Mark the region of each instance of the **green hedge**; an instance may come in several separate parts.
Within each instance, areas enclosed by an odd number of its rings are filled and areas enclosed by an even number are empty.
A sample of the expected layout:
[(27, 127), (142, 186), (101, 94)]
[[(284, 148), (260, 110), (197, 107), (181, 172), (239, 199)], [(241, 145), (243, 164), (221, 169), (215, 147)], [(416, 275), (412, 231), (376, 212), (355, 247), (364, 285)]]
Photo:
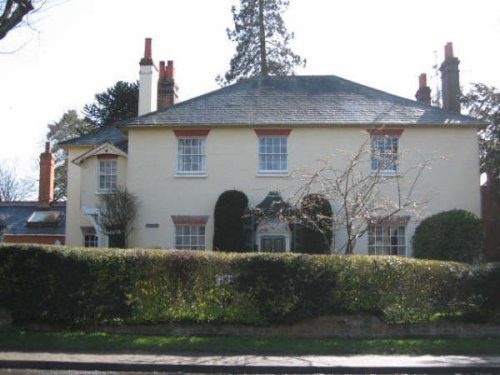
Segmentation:
[(11, 310), (17, 322), (44, 322), (69, 325), (107, 323), (212, 322), (259, 324), (296, 321), (325, 314), (348, 314), (371, 313), (393, 322), (427, 320), (438, 314), (451, 315), (476, 313), (493, 304), (483, 290), (485, 283), (498, 283), (499, 273), (495, 274), (486, 268), (479, 268), (457, 263), (419, 260), (391, 257), (279, 254), (245, 254), (179, 251), (91, 249), (22, 245), (0, 245), (0, 305)]

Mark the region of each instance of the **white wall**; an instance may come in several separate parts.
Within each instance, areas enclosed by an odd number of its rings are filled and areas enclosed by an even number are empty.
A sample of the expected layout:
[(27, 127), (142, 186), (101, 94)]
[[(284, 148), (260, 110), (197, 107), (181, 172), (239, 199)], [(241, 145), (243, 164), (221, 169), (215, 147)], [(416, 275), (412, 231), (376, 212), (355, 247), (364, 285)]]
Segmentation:
[[(131, 238), (131, 246), (173, 248), (174, 227), (170, 215), (208, 215), (207, 232), (207, 248), (211, 248), (213, 236), (213, 211), (217, 199), (222, 192), (229, 189), (242, 190), (248, 197), (251, 205), (256, 205), (272, 190), (279, 190), (285, 198), (297, 189), (299, 182), (289, 177), (257, 177), (258, 139), (253, 128), (212, 128), (206, 139), (206, 155), (207, 177), (175, 177), (177, 143), (173, 131), (167, 128), (131, 129), (129, 133), (129, 155), (127, 167), (127, 188), (140, 198), (140, 213)], [(400, 139), (400, 147), (402, 158), (402, 170), (420, 156), (446, 156), (447, 160), (433, 161), (432, 169), (426, 170), (419, 182), (416, 192), (417, 198), (429, 197), (426, 214), (457, 208), (462, 208), (479, 215), (480, 209), (478, 152), (476, 132), (474, 128), (414, 127), (405, 129)], [(292, 128), (288, 143), (288, 162), (290, 171), (342, 150), (354, 153), (367, 136), (366, 128), (341, 127), (321, 128)], [(362, 239), (357, 244), (357, 253), (367, 253), (367, 241)], [(417, 223), (411, 221), (408, 227), (408, 245)], [(159, 228), (145, 228), (146, 224), (159, 224)]]

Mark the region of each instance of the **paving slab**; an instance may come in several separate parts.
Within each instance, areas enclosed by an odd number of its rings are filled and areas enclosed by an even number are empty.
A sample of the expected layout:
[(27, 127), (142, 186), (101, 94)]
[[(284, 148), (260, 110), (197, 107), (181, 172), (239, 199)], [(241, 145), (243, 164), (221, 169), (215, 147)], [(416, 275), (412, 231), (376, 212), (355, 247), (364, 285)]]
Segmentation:
[(193, 355), (129, 354), (98, 354), (31, 352), (13, 352), (0, 352), (0, 368), (23, 368), (63, 370), (112, 371), (142, 371), (151, 372), (156, 371), (204, 373), (396, 373), (446, 373), (463, 372), (500, 373), (500, 356), (435, 356), (429, 355), (417, 356), (395, 355), (388, 356), (378, 355), (330, 356), (291, 356), (239, 355)]

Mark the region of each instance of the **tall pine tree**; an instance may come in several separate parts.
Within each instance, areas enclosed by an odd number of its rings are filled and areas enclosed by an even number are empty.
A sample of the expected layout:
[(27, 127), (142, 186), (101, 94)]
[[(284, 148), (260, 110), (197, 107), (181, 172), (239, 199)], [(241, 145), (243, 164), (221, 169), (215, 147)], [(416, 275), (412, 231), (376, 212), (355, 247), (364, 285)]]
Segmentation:
[(286, 30), (282, 16), (283, 12), (287, 9), (289, 4), (289, 0), (242, 0), (239, 7), (233, 6), (232, 11), (234, 23), (234, 29), (227, 29), (228, 38), (232, 41), (237, 43), (236, 52), (230, 62), (230, 69), (223, 77), (218, 75), (217, 80), (220, 84), (225, 85), (243, 80), (253, 76), (282, 75), (293, 74), (295, 66), (305, 66), (306, 61), (292, 51), (289, 46), (289, 42), (293, 39), (294, 35)]

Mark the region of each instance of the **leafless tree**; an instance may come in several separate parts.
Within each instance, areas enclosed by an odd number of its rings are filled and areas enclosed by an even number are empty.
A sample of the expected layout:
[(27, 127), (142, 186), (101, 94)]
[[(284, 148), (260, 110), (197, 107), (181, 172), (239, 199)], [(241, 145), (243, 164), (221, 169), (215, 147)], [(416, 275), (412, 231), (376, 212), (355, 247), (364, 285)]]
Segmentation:
[(114, 247), (126, 247), (129, 235), (132, 229), (133, 223), (137, 215), (138, 207), (138, 201), (137, 197), (126, 190), (125, 188), (117, 187), (116, 190), (108, 194), (104, 194), (99, 197), (99, 202), (98, 207), (100, 211), (97, 221), (103, 232), (110, 236)]
[(22, 200), (27, 199), (32, 192), (34, 184), (32, 180), (26, 179), (21, 179), (17, 177), (12, 167), (8, 166), (7, 163), (2, 163), (0, 166), (0, 201), (18, 201)]
[[(395, 171), (387, 171), (387, 154), (381, 156), (372, 150), (369, 138), (353, 153), (341, 151), (335, 157), (319, 160), (316, 166), (303, 167), (294, 172), (294, 177), (301, 181), (300, 187), (289, 199), (289, 203), (301, 208), (295, 212), (294, 220), (317, 231), (324, 232), (329, 229), (337, 232), (344, 229), (347, 241), (335, 251), (353, 254), (357, 240), (366, 233), (371, 225), (377, 225), (395, 218), (399, 213), (412, 214), (418, 216), (428, 201), (428, 196), (417, 200), (415, 196), (415, 189), (420, 178), (425, 169), (429, 168), (433, 160), (442, 159), (441, 157), (426, 158), (419, 156), (419, 160), (402, 170), (397, 160), (397, 156), (390, 161), (398, 167)], [(317, 210), (308, 210), (306, 197), (312, 194), (318, 194), (332, 203), (332, 218), (327, 218)], [(377, 159), (377, 167), (373, 168), (373, 158)]]
[(25, 26), (33, 27), (33, 23), (39, 18), (33, 20), (33, 15), (42, 13), (42, 9), (46, 10), (65, 1), (66, 0), (0, 0), (0, 40), (6, 37), (9, 32), (18, 27)]

